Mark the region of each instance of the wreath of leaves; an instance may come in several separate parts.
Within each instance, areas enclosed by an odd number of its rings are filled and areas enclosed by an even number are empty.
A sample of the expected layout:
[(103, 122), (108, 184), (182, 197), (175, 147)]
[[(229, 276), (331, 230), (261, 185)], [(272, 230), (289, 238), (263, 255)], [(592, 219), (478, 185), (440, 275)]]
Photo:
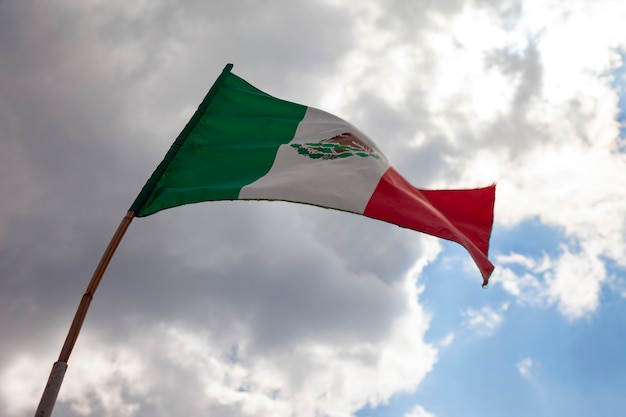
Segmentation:
[(329, 160), (350, 157), (350, 156), (371, 157), (378, 159), (381, 157), (375, 153), (364, 151), (361, 149), (355, 147), (333, 143), (305, 143), (303, 144), (290, 144), (291, 147), (297, 150), (298, 154), (310, 157), (310, 158), (315, 159)]

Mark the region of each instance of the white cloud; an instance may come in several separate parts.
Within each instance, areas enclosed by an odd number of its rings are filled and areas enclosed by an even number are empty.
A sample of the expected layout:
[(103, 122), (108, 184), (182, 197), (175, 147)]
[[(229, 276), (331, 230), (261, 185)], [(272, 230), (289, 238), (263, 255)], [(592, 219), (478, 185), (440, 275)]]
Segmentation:
[(502, 323), (503, 319), (503, 313), (507, 311), (509, 306), (508, 303), (503, 303), (497, 310), (487, 306), (477, 309), (470, 308), (462, 313), (465, 325), (479, 334), (486, 336), (491, 336)]
[(545, 305), (545, 292), (546, 284), (536, 276), (530, 273), (518, 274), (506, 267), (500, 266), (491, 278), (492, 284), (501, 284), (504, 290), (516, 297), (519, 302), (526, 305), (537, 306)]
[(440, 340), (439, 345), (441, 347), (446, 347), (450, 346), (453, 342), (455, 337), (455, 335), (453, 332), (449, 332), (444, 338)]
[(535, 362), (531, 358), (527, 357), (519, 361), (516, 365), (516, 367), (521, 376), (526, 379), (532, 379), (535, 367)]
[[(57, 401), (69, 404), (73, 412), (82, 416), (94, 415), (130, 417), (134, 416), (139, 408), (139, 397), (146, 394), (152, 383), (152, 378), (146, 378), (144, 355), (149, 352), (134, 351), (126, 347), (109, 346), (91, 341), (88, 335), (84, 335), (80, 344), (87, 348), (75, 356), (66, 373)], [(47, 377), (44, 373), (50, 370), (43, 358), (24, 353), (0, 374), (0, 396), (5, 406), (3, 413), (8, 416), (17, 416), (28, 415), (34, 412), (43, 391)]]
[[(326, 341), (321, 338), (302, 338), (291, 343), (288, 348), (278, 345), (262, 350), (251, 347), (254, 336), (249, 322), (240, 319), (232, 328), (226, 321), (213, 333), (208, 326), (201, 330), (174, 323), (163, 323), (135, 332), (129, 339), (114, 344), (92, 331), (82, 334), (78, 349), (74, 353), (58, 401), (80, 416), (99, 415), (104, 417), (165, 416), (175, 411), (190, 416), (216, 413), (225, 416), (245, 415), (302, 416), (348, 416), (365, 406), (375, 407), (386, 402), (398, 391), (413, 391), (433, 367), (437, 359), (437, 349), (423, 340), (430, 319), (417, 302), (421, 289), (416, 285), (416, 278), (429, 260), (425, 257), (391, 290), (402, 294), (406, 308), (389, 318), (388, 330), (376, 338)], [(35, 406), (33, 401), (40, 393), (43, 376), (33, 374), (33, 370), (46, 368), (27, 356), (5, 369), (0, 378), (0, 392), (9, 417), (17, 416)]]
[[(579, 250), (575, 253), (571, 252), (568, 246), (563, 245), (559, 253), (552, 259), (545, 254), (541, 260), (536, 260), (526, 256), (515, 254), (497, 257), (497, 261), (502, 265), (493, 276), (493, 283), (502, 285), (503, 289), (513, 295), (522, 304), (531, 306), (542, 307), (556, 305), (559, 311), (570, 320), (579, 319), (595, 311), (599, 305), (601, 285), (608, 281), (605, 267), (599, 256), (594, 256), (592, 251)], [(523, 267), (527, 272), (515, 272), (505, 265), (516, 264)]]
[[(607, 75), (615, 65), (620, 64), (615, 55), (615, 48), (624, 48), (625, 30), (620, 21), (626, 17), (626, 10), (612, 1), (562, 3), (556, 2), (547, 7), (545, 2), (524, 1), (520, 16), (507, 29), (482, 17), (481, 32), (503, 30), (498, 42), (487, 36), (454, 37), (455, 43), (443, 37), (442, 46), (455, 52), (440, 55), (439, 66), (454, 68), (456, 83), (448, 95), (456, 100), (454, 107), (461, 122), (456, 126), (450, 122), (450, 114), (436, 121), (447, 135), (465, 139), (456, 144), (462, 155), (453, 161), (463, 166), (458, 178), (468, 179), (470, 184), (497, 181), (496, 222), (502, 225), (515, 225), (527, 219), (538, 218), (542, 223), (563, 231), (567, 238), (557, 250), (558, 256), (544, 257), (542, 268), (523, 254), (517, 259), (500, 257), (500, 264), (516, 264), (529, 272), (515, 275), (509, 268), (497, 270), (493, 281), (502, 283), (506, 290), (526, 303), (537, 295), (539, 300), (535, 305), (555, 304), (569, 320), (584, 317), (598, 309), (600, 290), (608, 282), (603, 260), (607, 258), (624, 267), (626, 256), (626, 195), (617, 184), (626, 183), (626, 154), (618, 152), (617, 96)], [(501, 97), (487, 100), (501, 104), (489, 113), (476, 102), (476, 97), (492, 97), (494, 89), (501, 93)], [(480, 65), (471, 61), (478, 50), (488, 57), (489, 70), (479, 73)], [(463, 14), (452, 23), (452, 32), (463, 31)], [(441, 94), (434, 92), (429, 103), (441, 102)], [(502, 76), (508, 79), (507, 87), (498, 87)], [(527, 33), (527, 41), (523, 43), (518, 36)], [(451, 104), (449, 99), (440, 103), (443, 108)], [(458, 80), (472, 80), (466, 85)]]
[(550, 267), (550, 260), (547, 254), (544, 253), (543, 258), (539, 262), (535, 259), (529, 256), (518, 253), (511, 252), (507, 255), (501, 254), (496, 255), (495, 258), (496, 262), (501, 265), (507, 265), (509, 264), (522, 266), (537, 273), (544, 271)]
[(69, 404), (78, 415), (92, 415), (131, 417), (135, 415), (140, 408), (141, 397), (147, 394), (153, 382), (150, 378), (146, 378), (145, 368), (146, 364), (141, 351), (134, 351), (125, 347), (119, 347), (115, 349), (111, 347), (104, 348), (91, 345), (72, 362), (72, 366), (66, 375), (63, 388), (59, 395), (58, 401)]
[[(509, 226), (533, 218), (564, 232), (568, 239), (556, 250), (559, 255), (535, 260), (521, 254), (519, 266), (528, 270), (520, 274), (508, 268), (499, 268), (492, 279), (527, 306), (555, 305), (566, 318), (574, 320), (587, 316), (598, 308), (601, 288), (608, 282), (602, 258), (609, 258), (623, 267), (626, 257), (626, 197), (617, 184), (626, 183), (626, 155), (618, 152), (619, 127), (616, 121), (617, 97), (606, 74), (617, 64), (614, 49), (624, 45), (624, 10), (611, 1), (547, 4), (530, 0), (524, 1), (519, 15), (503, 25), (498, 14), (489, 9), (469, 9), (445, 19), (434, 13), (424, 33), (424, 42), (419, 49), (393, 36), (382, 27), (375, 32), (363, 21), (364, 43), (353, 50), (337, 80), (337, 88), (330, 88), (327, 103), (337, 111), (352, 107), (361, 98), (354, 93), (365, 87), (395, 110), (406, 108), (417, 97), (423, 98), (422, 110), (428, 115), (423, 125), (413, 125), (413, 142), (421, 153), (434, 136), (442, 136), (449, 147), (445, 167), (458, 166), (457, 181), (446, 168), (435, 181), (436, 186), (474, 186), (497, 181), (496, 223)], [(375, 19), (382, 11), (370, 7), (369, 19)], [(513, 264), (515, 260), (500, 257), (500, 265)], [(430, 175), (422, 169), (416, 176), (421, 179)], [(391, 160), (397, 159), (396, 149), (391, 148)], [(389, 84), (389, 66), (395, 71)], [(420, 71), (420, 79), (413, 77), (417, 67)], [(365, 41), (374, 36), (377, 42)]]
[(603, 262), (596, 256), (587, 251), (582, 251), (578, 253), (572, 253), (567, 249), (559, 258), (553, 275), (549, 274), (547, 278), (548, 286), (547, 290), (549, 298), (557, 300), (559, 311), (570, 319), (577, 319), (595, 311), (599, 304), (600, 289), (606, 278), (606, 272)]
[(44, 386), (48, 376), (45, 373), (46, 363), (27, 355), (21, 355), (14, 358), (11, 364), (3, 369), (0, 375), (0, 398), (4, 407), (3, 412), (10, 416), (19, 416), (34, 412), (36, 408)]
[(437, 417), (433, 413), (426, 411), (423, 406), (417, 405), (404, 415), (404, 417)]

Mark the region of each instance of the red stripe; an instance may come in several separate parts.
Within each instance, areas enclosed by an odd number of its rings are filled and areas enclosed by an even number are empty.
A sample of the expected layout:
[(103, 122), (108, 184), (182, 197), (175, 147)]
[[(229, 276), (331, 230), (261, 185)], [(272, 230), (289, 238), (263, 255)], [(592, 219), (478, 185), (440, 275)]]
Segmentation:
[(379, 182), (364, 211), (363, 215), (459, 243), (469, 251), (480, 270), (486, 285), (494, 267), (487, 257), (493, 220), (493, 211), (495, 199), (495, 185), (483, 188), (463, 190), (421, 190), (414, 187), (393, 168), (389, 168)]

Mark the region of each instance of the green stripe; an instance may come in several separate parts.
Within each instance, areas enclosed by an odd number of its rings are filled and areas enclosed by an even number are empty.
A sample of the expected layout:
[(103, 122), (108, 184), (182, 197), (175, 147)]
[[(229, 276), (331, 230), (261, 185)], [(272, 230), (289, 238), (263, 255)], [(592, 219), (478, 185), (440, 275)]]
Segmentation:
[(231, 64), (227, 64), (218, 78), (215, 82), (194, 114), (183, 130), (178, 136), (166, 154), (163, 160), (157, 167), (142, 189), (137, 197), (131, 206), (129, 210), (139, 214), (147, 200), (153, 192), (158, 182), (161, 178), (163, 174), (175, 157), (184, 142), (195, 127), (202, 116), (202, 115), (213, 99), (234, 66)]
[(183, 131), (179, 137), (185, 135), (178, 149), (165, 168), (143, 204), (139, 206), (136, 201), (131, 208), (138, 217), (148, 216), (161, 210), (187, 204), (205, 201), (237, 199), (241, 188), (253, 182), (264, 175), (270, 170), (279, 146), (292, 140), (299, 123), (304, 117), (307, 107), (275, 98), (257, 89), (244, 80), (229, 72), (225, 76), (208, 103), (203, 102), (194, 116), (197, 120), (187, 132)]

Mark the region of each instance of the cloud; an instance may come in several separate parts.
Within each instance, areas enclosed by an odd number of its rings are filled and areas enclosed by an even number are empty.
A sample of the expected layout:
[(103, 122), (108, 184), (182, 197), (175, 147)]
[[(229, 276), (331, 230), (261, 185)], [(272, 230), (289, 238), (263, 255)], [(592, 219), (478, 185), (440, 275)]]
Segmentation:
[(548, 296), (553, 300), (557, 300), (559, 311), (567, 317), (573, 319), (582, 317), (596, 310), (599, 305), (600, 292), (601, 286), (606, 280), (606, 271), (603, 262), (596, 256), (590, 255), (589, 252), (573, 253), (565, 250), (558, 260), (554, 274), (547, 276), (548, 290)]
[[(433, 367), (437, 357), (437, 350), (423, 340), (429, 319), (417, 303), (418, 292), (413, 275), (408, 276), (400, 285), (406, 290), (406, 309), (391, 320), (388, 333), (376, 337), (331, 341), (298, 339), (282, 349), (270, 348), (263, 351), (253, 347), (254, 335), (249, 323), (239, 322), (226, 337), (215, 332), (172, 323), (162, 323), (130, 336), (126, 340), (112, 343), (110, 338), (93, 330), (85, 332), (75, 353), (58, 401), (60, 407), (71, 415), (135, 416), (168, 415), (174, 410), (193, 416), (216, 412), (228, 415), (348, 415), (367, 405), (374, 407), (387, 401), (395, 392), (413, 390)], [(32, 372), (46, 367), (28, 356), (6, 369), (0, 380), (0, 390), (10, 416), (16, 416), (34, 405), (36, 380)], [(343, 320), (339, 314), (334, 320)], [(14, 381), (23, 381), (15, 386)]]
[[(406, 48), (401, 38), (380, 37), (368, 47), (357, 48), (340, 76), (343, 86), (331, 90), (325, 103), (338, 110), (349, 109), (351, 114), (362, 112), (364, 98), (372, 109), (374, 97), (383, 111), (363, 119), (366, 127), (369, 120), (377, 120), (375, 131), (389, 124), (379, 118), (387, 110), (413, 109), (419, 118), (415, 124), (405, 124), (403, 120), (395, 120), (404, 137), (412, 137), (415, 151), (391, 147), (391, 159), (402, 164), (410, 160), (408, 174), (439, 187), (481, 185), (497, 180), (496, 223), (508, 226), (533, 218), (565, 232), (566, 240), (556, 249), (561, 255), (545, 258), (550, 270), (526, 269), (530, 272), (518, 275), (507, 269), (496, 270), (493, 281), (503, 283), (508, 291), (529, 306), (556, 305), (561, 313), (572, 321), (594, 313), (600, 304), (599, 294), (608, 281), (603, 263), (605, 258), (622, 265), (626, 254), (626, 244), (623, 238), (626, 226), (624, 193), (616, 192), (615, 185), (626, 181), (626, 159), (619, 149), (619, 127), (616, 122), (617, 97), (607, 73), (622, 64), (614, 49), (624, 42), (619, 35), (623, 31), (611, 2), (597, 2), (585, 13), (576, 14), (579, 5), (546, 8), (529, 5), (519, 9), (510, 5), (501, 9), (479, 8), (446, 15), (446, 31), (437, 31), (437, 15), (425, 25), (427, 34), (419, 50)], [(384, 71), (366, 57), (376, 54), (394, 66), (394, 83), (386, 83)], [(357, 89), (345, 88), (352, 78), (353, 85), (372, 86), (370, 96), (352, 96)], [(598, 36), (588, 36), (577, 27), (597, 27)], [(421, 71), (419, 79), (409, 71), (417, 68)], [(574, 43), (589, 52), (582, 55)]]
[(42, 361), (39, 363), (31, 357), (26, 355), (14, 356), (10, 365), (5, 367), (0, 375), (0, 398), (4, 407), (4, 412), (11, 416), (25, 415), (34, 412), (37, 406), (37, 402), (41, 395), (40, 388), (36, 388), (38, 384), (42, 384), (47, 378), (44, 370), (47, 364)]
[[(539, 261), (531, 257), (515, 253), (511, 253), (507, 255), (500, 255), (496, 256), (496, 261), (500, 267), (492, 278), (492, 283), (502, 285), (503, 289), (515, 297), (520, 303), (536, 306), (545, 306), (547, 302), (546, 285), (542, 279), (547, 270), (552, 269), (552, 261), (545, 253), (541, 260)], [(521, 273), (517, 272), (520, 267), (528, 272)]]
[[(610, 72), (622, 64), (614, 49), (623, 47), (623, 29), (611, 13), (619, 14), (610, 2), (596, 2), (584, 13), (576, 13), (578, 6), (560, 6), (548, 9), (527, 4), (505, 27), (478, 13), (485, 28), (471, 38), (456, 37), (458, 45), (444, 37), (441, 45), (456, 52), (454, 67), (456, 80), (472, 79), (467, 88), (459, 81), (450, 91), (427, 101), (441, 103), (441, 107), (449, 106), (453, 97), (458, 123), (443, 119), (438, 122), (453, 146), (451, 159), (459, 169), (459, 177), (477, 183), (497, 180), (496, 223), (511, 226), (536, 217), (545, 225), (564, 231), (566, 239), (550, 258), (550, 271), (537, 272), (534, 266), (511, 280), (511, 270), (496, 270), (493, 282), (502, 282), (508, 292), (526, 302), (538, 294), (541, 303), (556, 304), (563, 315), (573, 320), (587, 316), (598, 309), (600, 291), (607, 283), (605, 259), (622, 266), (626, 255), (626, 243), (624, 239), (626, 201), (625, 194), (617, 191), (616, 184), (626, 181), (626, 157), (619, 149), (619, 126), (616, 122), (618, 97), (611, 84)], [(484, 87), (492, 82), (501, 97), (486, 99), (488, 104), (500, 104), (489, 109), (474, 100), (486, 96), (474, 88), (491, 91)], [(588, 36), (577, 29), (581, 25), (598, 30), (598, 36)], [(474, 62), (477, 51), (482, 51), (485, 59)], [(501, 31), (501, 36), (486, 36), (493, 31)], [(457, 17), (462, 31), (464, 14)]]
[(449, 332), (439, 343), (439, 345), (441, 348), (450, 346), (453, 343), (455, 336), (453, 332)]
[[(65, 415), (156, 416), (182, 412), (186, 415), (250, 415), (259, 412), (275, 415), (349, 415), (364, 406), (383, 403), (397, 392), (414, 390), (436, 363), (437, 349), (423, 340), (430, 320), (420, 306), (416, 281), (421, 269), (438, 254), (439, 246), (402, 229), (341, 213), (278, 203), (217, 203), (190, 207), (133, 222), (99, 289), (70, 363), (56, 412)], [(2, 370), (0, 406), (12, 417), (32, 411), (80, 295), (119, 219), (226, 61), (235, 61), (235, 71), (264, 89), (285, 98), (296, 94), (302, 102), (317, 96), (326, 74), (333, 74), (338, 59), (352, 47), (354, 22), (328, 5), (282, 2), (242, 14), (232, 2), (189, 2), (185, 8), (165, 2), (144, 2), (122, 7), (120, 3), (79, 3), (60, 1), (44, 10), (27, 2), (0, 4), (0, 44), (8, 63), (0, 68), (0, 123), (0, 193), (13, 196), (1, 212), (0, 233), (14, 238), (1, 240), (0, 324), (7, 341), (1, 345)], [(288, 35), (277, 26), (291, 27)]]
[(418, 405), (415, 405), (409, 412), (405, 413), (404, 417), (436, 417), (435, 414), (429, 412), (425, 410), (422, 406)]
[[(605, 266), (598, 256), (593, 256), (589, 252), (580, 249), (574, 253), (570, 252), (569, 246), (563, 245), (556, 257), (549, 257), (546, 253), (540, 261), (515, 253), (505, 256), (498, 256), (497, 260), (503, 267), (494, 275), (493, 282), (502, 285), (503, 289), (514, 296), (522, 304), (539, 307), (555, 305), (562, 314), (570, 320), (580, 319), (595, 311), (599, 305), (601, 287), (608, 279)], [(516, 272), (506, 265), (515, 264), (524, 272)]]
[(524, 378), (530, 380), (533, 376), (536, 365), (532, 358), (526, 357), (519, 361), (516, 365), (516, 367), (520, 375)]
[(464, 324), (471, 329), (484, 336), (491, 336), (502, 323), (503, 319), (503, 313), (507, 311), (509, 306), (509, 303), (503, 303), (497, 310), (487, 306), (477, 309), (469, 308), (461, 314), (464, 318)]

